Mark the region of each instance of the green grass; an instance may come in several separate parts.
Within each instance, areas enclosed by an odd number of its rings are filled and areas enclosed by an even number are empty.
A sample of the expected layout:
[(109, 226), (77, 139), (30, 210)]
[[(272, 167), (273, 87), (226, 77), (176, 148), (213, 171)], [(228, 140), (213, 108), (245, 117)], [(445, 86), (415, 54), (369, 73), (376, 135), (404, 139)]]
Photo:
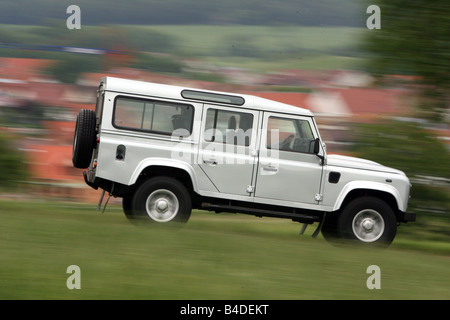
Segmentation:
[(215, 25), (211, 26), (199, 25), (188, 25), (186, 26), (127, 26), (123, 27), (133, 36), (132, 40), (141, 43), (147, 32), (164, 34), (175, 40), (176, 45), (174, 49), (180, 56), (205, 59), (213, 65), (247, 68), (261, 72), (267, 72), (283, 68), (316, 69), (360, 69), (363, 60), (360, 56), (359, 42), (364, 35), (365, 29), (345, 27), (266, 26)]
[[(0, 24), (0, 38), (4, 37), (3, 42), (46, 45), (61, 45), (103, 48), (117, 47), (117, 40), (122, 44), (121, 49), (141, 50), (147, 52), (160, 52), (172, 54), (177, 58), (189, 58), (205, 60), (211, 65), (246, 68), (260, 72), (268, 72), (285, 68), (314, 69), (360, 69), (364, 60), (358, 43), (368, 32), (366, 28), (336, 27), (272, 26), (214, 25), (146, 25), (84, 26), (75, 32), (68, 32), (64, 21), (56, 21), (48, 26), (20, 26)], [(2, 49), (0, 55), (17, 56), (45, 57), (59, 59), (63, 56), (59, 53), (32, 51), (22, 51)], [(113, 33), (115, 37), (104, 37)]]
[[(103, 214), (94, 210), (96, 205), (83, 205), (49, 202), (26, 201), (20, 202), (0, 201), (0, 299), (288, 299), (450, 299), (449, 243), (431, 241), (424, 250), (410, 245), (415, 242), (406, 238), (409, 244), (404, 246), (401, 233), (391, 247), (385, 250), (368, 250), (352, 247), (333, 247), (321, 237), (314, 239), (310, 237), (312, 229), (302, 236), (298, 235), (300, 224), (281, 219), (259, 218), (251, 216), (194, 212), (189, 222), (181, 228), (135, 225), (128, 223), (119, 206), (110, 205)], [(67, 269), (71, 265), (78, 265), (81, 270), (81, 290), (70, 290), (66, 287)], [(381, 270), (381, 290), (370, 290), (366, 287), (367, 269), (371, 265), (378, 265)], [(443, 247), (435, 252), (428, 250), (434, 243)]]
[(224, 48), (234, 44), (239, 44), (240, 39), (248, 40), (251, 43), (266, 50), (281, 51), (292, 48), (300, 48), (304, 50), (334, 50), (332, 49), (351, 47), (357, 43), (364, 31), (362, 28), (339, 27), (315, 27), (293, 26), (271, 26), (213, 25), (212, 26), (204, 25), (156, 26), (127, 26), (134, 34), (149, 31), (157, 31), (178, 39), (182, 43), (179, 45), (199, 54), (212, 51), (218, 48)]

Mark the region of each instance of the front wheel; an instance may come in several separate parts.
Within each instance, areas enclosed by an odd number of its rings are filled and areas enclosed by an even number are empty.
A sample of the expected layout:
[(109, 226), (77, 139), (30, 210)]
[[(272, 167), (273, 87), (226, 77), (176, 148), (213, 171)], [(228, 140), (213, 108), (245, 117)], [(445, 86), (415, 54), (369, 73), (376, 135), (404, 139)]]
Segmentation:
[(190, 216), (192, 207), (190, 195), (185, 186), (176, 179), (168, 177), (156, 177), (150, 179), (145, 182), (137, 189), (132, 198), (124, 199), (124, 210), (127, 217), (132, 218), (140, 218), (152, 222), (166, 223), (173, 222), (179, 222), (183, 223), (187, 222)]
[(372, 246), (379, 246), (388, 247), (395, 237), (397, 229), (397, 222), (393, 210), (387, 203), (380, 199), (373, 197), (362, 197), (354, 200), (347, 205), (340, 215), (337, 221), (337, 229), (341, 238)]

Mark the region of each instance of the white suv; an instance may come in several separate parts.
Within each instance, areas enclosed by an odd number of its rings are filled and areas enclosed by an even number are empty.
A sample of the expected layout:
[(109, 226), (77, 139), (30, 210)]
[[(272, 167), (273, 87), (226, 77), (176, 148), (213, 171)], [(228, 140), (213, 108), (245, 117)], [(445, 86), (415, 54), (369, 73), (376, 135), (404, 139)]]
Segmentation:
[(386, 246), (393, 241), (399, 222), (415, 221), (415, 214), (407, 212), (410, 182), (403, 172), (370, 161), (349, 157), (327, 154), (312, 113), (308, 110), (253, 96), (191, 89), (181, 87), (107, 77), (101, 79), (95, 111), (84, 109), (78, 114), (73, 146), (73, 165), (78, 168), (89, 168), (84, 173), (85, 182), (93, 188), (106, 190), (110, 195), (123, 198), (123, 210), (129, 219), (142, 218), (155, 222), (187, 222), (193, 208), (222, 212), (231, 212), (292, 219), (305, 225), (320, 222), (314, 236), (321, 230), (327, 240), (345, 239), (370, 245), (379, 244)]

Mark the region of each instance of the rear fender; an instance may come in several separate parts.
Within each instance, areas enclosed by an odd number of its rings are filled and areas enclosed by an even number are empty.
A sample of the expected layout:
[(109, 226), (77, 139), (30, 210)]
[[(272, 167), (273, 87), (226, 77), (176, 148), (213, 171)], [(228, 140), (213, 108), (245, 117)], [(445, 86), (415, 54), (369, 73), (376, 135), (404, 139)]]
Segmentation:
[(146, 169), (152, 166), (157, 166), (171, 168), (175, 168), (180, 169), (186, 172), (189, 176), (191, 180), (193, 189), (196, 193), (198, 190), (198, 185), (196, 177), (195, 179), (195, 174), (193, 169), (191, 165), (190, 165), (185, 162), (174, 159), (160, 158), (149, 158), (145, 159), (139, 163), (131, 177), (129, 182), (129, 186), (135, 184), (142, 172)]

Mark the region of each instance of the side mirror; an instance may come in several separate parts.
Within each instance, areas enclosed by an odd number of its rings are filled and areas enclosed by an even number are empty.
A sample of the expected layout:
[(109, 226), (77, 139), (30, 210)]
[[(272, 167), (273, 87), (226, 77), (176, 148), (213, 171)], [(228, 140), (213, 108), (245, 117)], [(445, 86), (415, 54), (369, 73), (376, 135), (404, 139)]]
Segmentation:
[(322, 160), (322, 164), (324, 164), (324, 160), (326, 158), (322, 155), (319, 155), (320, 150), (320, 146), (321, 142), (319, 138), (316, 138), (314, 141), (314, 146), (313, 153)]
[(317, 137), (314, 141), (314, 146), (313, 153), (317, 155), (319, 153), (320, 149), (320, 139), (318, 138)]

